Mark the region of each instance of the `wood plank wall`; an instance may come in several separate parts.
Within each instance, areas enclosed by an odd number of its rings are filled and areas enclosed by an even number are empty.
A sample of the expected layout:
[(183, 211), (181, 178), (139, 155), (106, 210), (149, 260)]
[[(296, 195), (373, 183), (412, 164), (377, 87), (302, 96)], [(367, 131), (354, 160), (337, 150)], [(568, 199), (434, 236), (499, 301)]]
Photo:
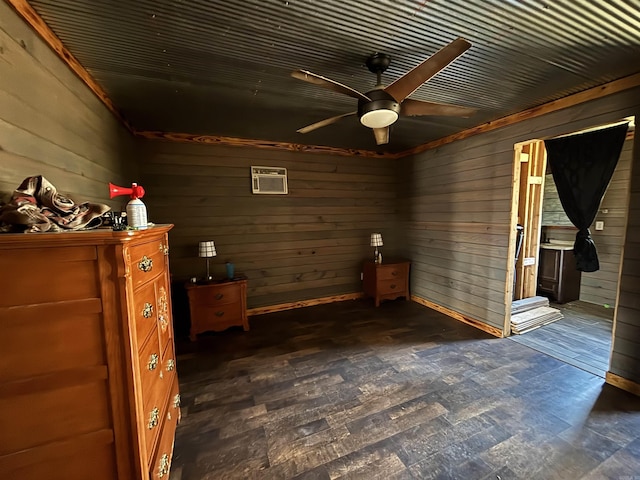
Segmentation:
[(43, 175), (61, 192), (70, 195), (76, 202), (92, 201), (116, 205), (108, 199), (108, 182), (129, 181), (135, 142), (131, 135), (94, 95), (22, 19), (4, 2), (0, 2), (0, 200), (6, 201), (14, 189), (28, 176)]
[[(626, 227), (626, 218), (629, 201), (629, 187), (633, 146), (633, 138), (626, 140), (617, 165), (594, 222), (590, 228), (598, 253), (600, 264), (600, 271), (581, 274), (580, 300), (601, 305), (615, 306), (620, 265)], [(543, 235), (548, 239), (575, 241), (576, 230), (567, 217), (561, 205), (552, 175), (548, 173), (545, 180), (545, 193), (543, 207)], [(604, 221), (605, 229), (601, 231), (595, 230), (595, 221)], [(559, 225), (570, 225), (571, 229), (544, 228), (544, 226), (557, 226)]]
[[(369, 233), (380, 230), (385, 237), (384, 255), (403, 254), (412, 258), (412, 293), (501, 329), (505, 310), (503, 289), (507, 264), (511, 178), (514, 143), (561, 134), (635, 115), (640, 118), (640, 89), (629, 90), (430, 150), (395, 162), (387, 160), (338, 157), (225, 147), (135, 141), (83, 84), (68, 69), (4, 2), (0, 2), (0, 194), (10, 193), (26, 176), (43, 174), (61, 190), (82, 200), (109, 202), (105, 186), (110, 181), (126, 184), (135, 179), (133, 156), (141, 154), (151, 220), (178, 224), (172, 234), (172, 269), (183, 278), (203, 272), (202, 261), (195, 256), (198, 240), (215, 239), (219, 252), (214, 271), (221, 276), (223, 260), (230, 259), (250, 277), (250, 306), (269, 305), (361, 290), (359, 275), (361, 259), (370, 257)], [(636, 134), (634, 142), (630, 205), (610, 373), (640, 384), (640, 150)], [(287, 198), (250, 195), (249, 166), (257, 164), (289, 167), (291, 193)], [(136, 152), (136, 144), (147, 152)]]
[(411, 286), (413, 294), (496, 328), (502, 329), (505, 315), (509, 308), (504, 302), (507, 265), (513, 259), (507, 258), (511, 200), (514, 144), (534, 139), (543, 139), (619, 120), (633, 114), (635, 107), (640, 101), (640, 93), (637, 88), (571, 107), (439, 147), (401, 160), (400, 196), (401, 230), (407, 232), (407, 253), (412, 260)]
[[(630, 200), (619, 293), (615, 322), (614, 338), (611, 357), (610, 372), (618, 376), (636, 382), (635, 389), (636, 393), (640, 392), (640, 142), (639, 137), (636, 133), (634, 140), (632, 171), (630, 186)], [(636, 104), (635, 114), (637, 123), (640, 118), (640, 105)]]
[[(204, 260), (197, 257), (198, 241), (214, 240), (218, 256), (211, 260), (214, 277), (224, 277), (224, 262), (229, 260), (248, 277), (248, 306), (252, 308), (362, 291), (360, 276), (362, 260), (373, 256), (373, 248), (369, 246), (371, 232), (381, 232), (385, 244), (381, 249), (383, 256), (392, 255), (398, 244), (396, 238), (396, 160), (352, 157), (209, 145), (147, 141), (142, 168), (144, 185), (147, 191), (145, 199), (151, 221), (175, 223), (175, 227), (171, 234), (171, 268), (174, 279), (181, 281), (193, 276), (203, 277), (205, 270)], [(252, 195), (250, 169), (251, 165), (287, 168), (289, 195)]]

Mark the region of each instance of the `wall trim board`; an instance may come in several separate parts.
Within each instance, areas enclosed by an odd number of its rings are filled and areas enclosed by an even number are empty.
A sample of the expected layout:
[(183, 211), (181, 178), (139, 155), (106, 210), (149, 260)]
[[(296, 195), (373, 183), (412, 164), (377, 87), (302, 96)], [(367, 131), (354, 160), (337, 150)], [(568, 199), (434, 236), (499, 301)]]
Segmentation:
[(73, 55), (69, 52), (61, 41), (26, 0), (6, 0), (15, 10), (42, 38), (60, 58), (89, 88), (133, 135), (149, 139), (161, 139), (173, 141), (236, 146), (251, 146), (259, 148), (352, 156), (397, 159), (423, 152), (449, 143), (510, 125), (582, 103), (640, 86), (640, 74), (631, 75), (560, 99), (482, 124), (410, 149), (394, 153), (381, 153), (371, 150), (348, 149), (315, 145), (307, 145), (207, 135), (199, 135), (183, 133), (140, 131), (136, 131), (120, 113), (106, 93)]
[(624, 390), (636, 395), (640, 397), (640, 384), (620, 376), (608, 371), (606, 374), (605, 381), (606, 383)]
[(310, 153), (329, 154), (342, 156), (357, 157), (389, 159), (394, 159), (398, 158), (396, 154), (375, 152), (370, 150), (348, 149), (326, 146), (309, 145), (281, 142), (210, 135), (206, 135), (172, 132), (148, 131), (133, 131), (135, 136), (151, 140), (163, 140), (182, 143), (191, 143), (241, 147), (249, 147), (274, 150)]
[(116, 118), (121, 122), (130, 133), (134, 133), (133, 129), (128, 122), (122, 115), (102, 88), (81, 64), (64, 45), (41, 17), (26, 0), (6, 0), (14, 9), (40, 36), (45, 42), (60, 58), (87, 86)]
[(422, 305), (435, 310), (459, 321), (465, 323), (492, 335), (499, 338), (503, 338), (503, 332), (499, 329), (486, 324), (470, 317), (468, 317), (446, 307), (434, 303), (430, 301), (415, 295), (411, 295), (411, 300)]
[(504, 117), (471, 128), (395, 154), (399, 158), (424, 152), (450, 143), (514, 124), (583, 103), (640, 86), (640, 74), (635, 74), (580, 92)]
[(342, 301), (361, 299), (365, 297), (364, 292), (356, 292), (358, 293), (353, 293), (319, 298), (287, 303), (272, 305), (261, 307), (256, 307), (247, 309), (247, 315), (252, 316), (264, 314), (305, 307)]

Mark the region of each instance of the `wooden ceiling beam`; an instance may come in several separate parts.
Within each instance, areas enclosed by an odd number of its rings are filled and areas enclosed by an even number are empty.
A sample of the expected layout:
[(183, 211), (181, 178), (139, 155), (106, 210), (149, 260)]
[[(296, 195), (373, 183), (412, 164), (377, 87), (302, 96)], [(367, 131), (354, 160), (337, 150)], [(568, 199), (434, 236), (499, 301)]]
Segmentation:
[(355, 157), (383, 158), (394, 159), (398, 157), (395, 154), (387, 153), (381, 153), (369, 150), (349, 149), (326, 146), (308, 145), (292, 143), (240, 138), (208, 135), (202, 135), (183, 133), (152, 131), (135, 131), (136, 136), (152, 140), (166, 140), (175, 142), (223, 145), (228, 146), (249, 147), (274, 150), (281, 150), (298, 152), (328, 154)]

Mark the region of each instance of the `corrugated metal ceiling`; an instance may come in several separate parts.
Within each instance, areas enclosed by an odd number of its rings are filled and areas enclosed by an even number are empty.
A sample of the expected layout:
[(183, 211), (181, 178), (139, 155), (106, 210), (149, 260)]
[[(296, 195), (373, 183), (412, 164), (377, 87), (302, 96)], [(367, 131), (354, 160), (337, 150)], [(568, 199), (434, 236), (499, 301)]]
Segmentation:
[(640, 3), (636, 1), (443, 0), (437, 1), (386, 0), (344, 1), (284, 0), (272, 1), (137, 0), (133, 2), (80, 0), (32, 0), (31, 5), (108, 94), (113, 102), (135, 129), (193, 133), (350, 148), (377, 149), (370, 130), (360, 125), (354, 116), (302, 136), (294, 130), (324, 118), (355, 110), (356, 100), (289, 77), (292, 70), (306, 69), (365, 92), (375, 85), (375, 77), (363, 64), (368, 54), (378, 51), (392, 55), (392, 64), (382, 78), (386, 85), (459, 36), (472, 42), (472, 48), (416, 91), (410, 98), (475, 107), (480, 112), (469, 119), (442, 117), (401, 118), (392, 128), (388, 151), (402, 150), (635, 73), (640, 72)]

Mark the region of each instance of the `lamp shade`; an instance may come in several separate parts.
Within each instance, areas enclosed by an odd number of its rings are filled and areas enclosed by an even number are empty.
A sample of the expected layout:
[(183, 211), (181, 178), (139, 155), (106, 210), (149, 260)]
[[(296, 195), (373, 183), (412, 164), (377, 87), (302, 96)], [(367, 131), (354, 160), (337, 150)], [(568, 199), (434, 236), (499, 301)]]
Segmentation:
[(207, 258), (211, 257), (215, 257), (217, 255), (214, 243), (214, 241), (203, 241), (199, 243), (199, 257)]
[(376, 247), (383, 246), (383, 242), (382, 237), (380, 233), (372, 233), (371, 236), (371, 241), (370, 245)]

